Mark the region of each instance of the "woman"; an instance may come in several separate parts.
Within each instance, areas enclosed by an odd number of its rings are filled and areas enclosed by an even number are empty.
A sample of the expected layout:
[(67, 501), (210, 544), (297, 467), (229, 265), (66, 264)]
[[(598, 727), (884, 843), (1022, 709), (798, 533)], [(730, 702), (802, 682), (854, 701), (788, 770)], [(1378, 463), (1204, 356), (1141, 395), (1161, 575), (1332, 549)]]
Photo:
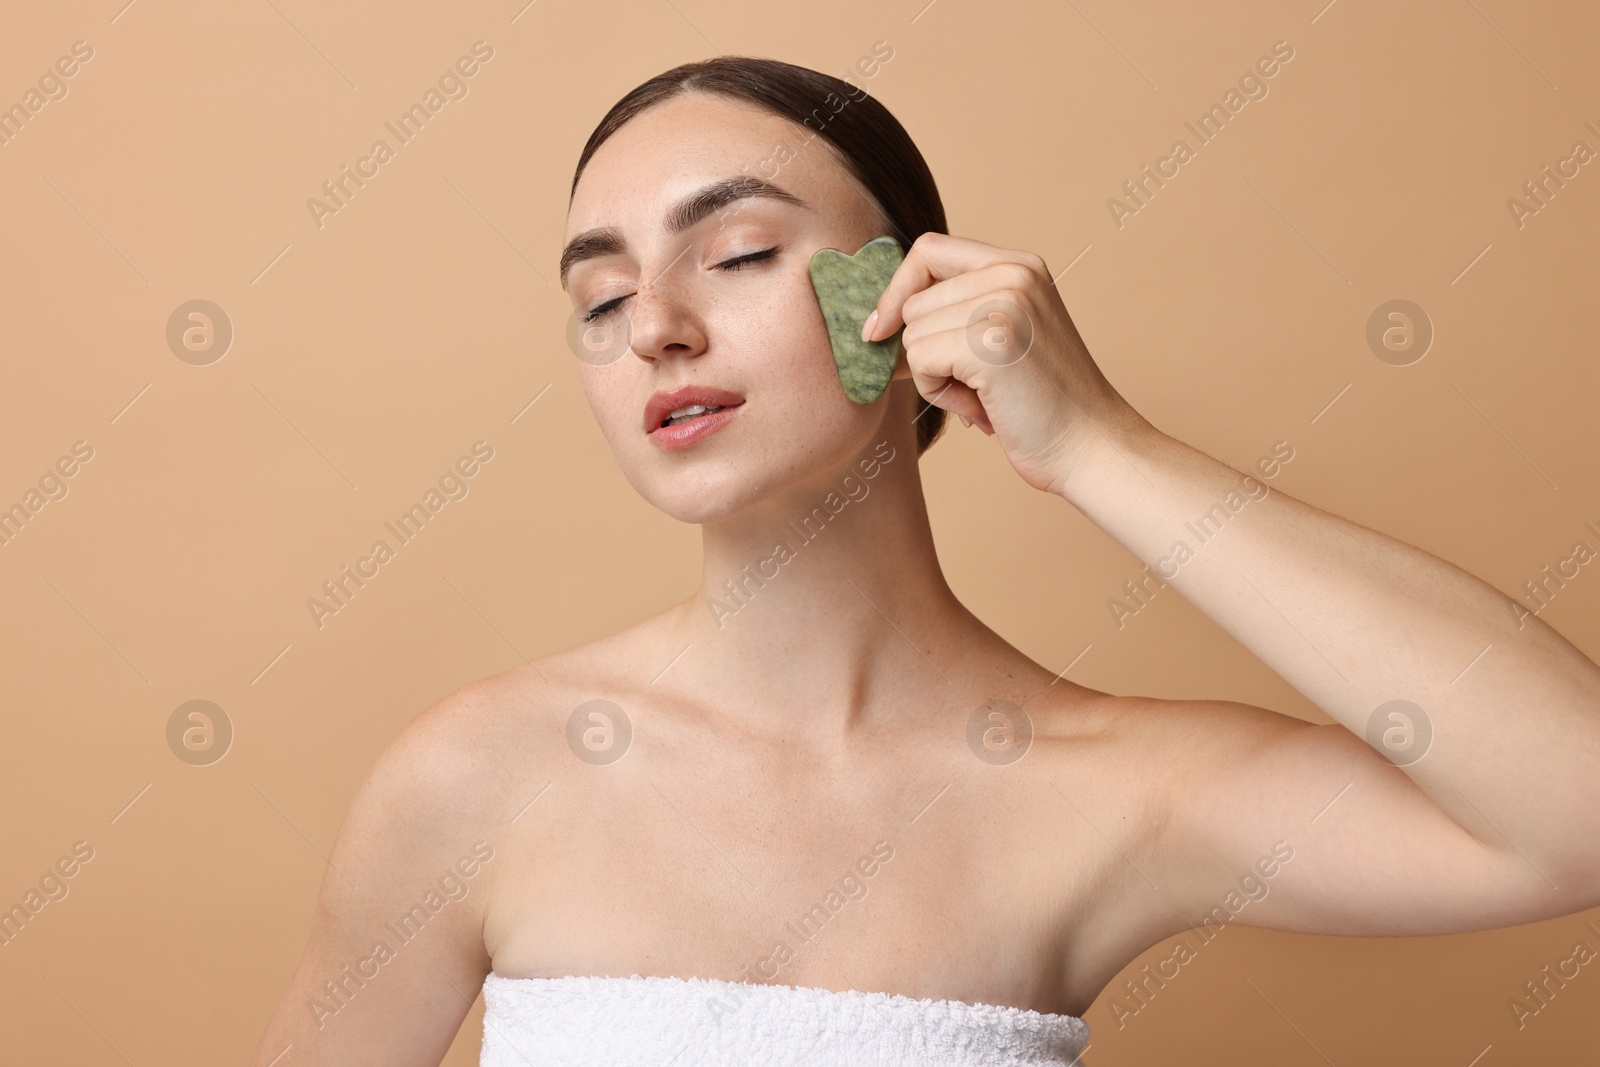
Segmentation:
[[(334, 848), (309, 945), (254, 1062), (437, 1064), (481, 987), (485, 991), (484, 1064), (786, 1062), (1066, 1063), (1088, 1043), (1080, 1016), (1130, 959), (1177, 933), (1198, 946), (1222, 923), (1355, 935), (1433, 934), (1531, 922), (1600, 904), (1600, 670), (1555, 632), (1482, 581), (1429, 554), (1300, 502), (1157, 431), (1099, 373), (1038, 256), (948, 235), (933, 178), (903, 129), (874, 99), (843, 81), (776, 61), (726, 57), (669, 70), (619, 101), (585, 146), (574, 180), (561, 275), (575, 305), (584, 392), (625, 476), (652, 505), (703, 528), (704, 574), (696, 595), (618, 634), (470, 684), (421, 715), (390, 745), (353, 803)], [(1324, 727), (1237, 702), (1114, 696), (1073, 684), (1013, 649), (962, 606), (941, 577), (915, 461), (939, 434), (947, 410), (992, 436), (1029, 486), (1065, 498), (1334, 718)], [(854, 251), (886, 234), (907, 250), (863, 334), (878, 341), (904, 329), (895, 380), (876, 402), (855, 404), (843, 392), (807, 267), (818, 248)], [(1293, 447), (1281, 441), (1255, 471), (1268, 478)]]

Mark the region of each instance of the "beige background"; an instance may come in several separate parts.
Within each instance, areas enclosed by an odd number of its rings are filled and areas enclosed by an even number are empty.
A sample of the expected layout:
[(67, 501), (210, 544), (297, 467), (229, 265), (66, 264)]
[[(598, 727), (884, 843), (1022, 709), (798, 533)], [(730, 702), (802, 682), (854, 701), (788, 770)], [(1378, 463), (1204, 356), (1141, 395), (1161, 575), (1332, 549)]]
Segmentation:
[[(9, 5), (0, 23), (0, 105), (21, 97), (79, 39), (95, 54), (1, 151), (0, 506), (16, 502), (80, 439), (95, 455), (0, 553), (4, 725), (0, 905), (10, 906), (79, 839), (96, 854), (0, 955), (0, 1038), (8, 1062), (225, 1063), (247, 1058), (298, 959), (327, 853), (349, 798), (388, 739), (419, 710), (469, 680), (617, 629), (687, 593), (698, 571), (698, 532), (655, 513), (622, 480), (586, 407), (562, 333), (569, 306), (553, 280), (571, 171), (584, 138), (613, 101), (650, 74), (718, 51), (774, 56), (840, 75), (882, 39), (895, 56), (869, 84), (923, 147), (958, 233), (1044, 255), (1107, 376), (1160, 429), (1240, 467), (1287, 438), (1297, 450), (1275, 487), (1442, 555), (1511, 594), (1600, 526), (1594, 303), (1600, 161), (1589, 165), (1519, 230), (1505, 202), (1600, 123), (1594, 5), (1513, 3), (1124, 5), (1105, 1), (751, 5), (709, 1), (321, 5), (299, 0)], [(1291, 936), (1233, 928), (1119, 1032), (1103, 997), (1088, 1014), (1100, 1067), (1165, 1062), (1505, 1065), (1596, 1062), (1600, 1055), (1600, 964), (1588, 967), (1519, 1032), (1506, 1001), (1572, 948), (1596, 913), (1468, 936), (1383, 940)], [(988, 438), (956, 427), (921, 461), (939, 548), (954, 588), (979, 615), (1039, 662), (1109, 692), (1238, 699), (1326, 722), (1310, 704), (1171, 591), (1118, 631), (1105, 604), (1141, 564), (1062, 502), (1023, 485)], [(496, 450), (470, 489), (319, 630), (304, 604), (480, 438)], [(1296, 52), (1255, 101), (1120, 230), (1105, 204), (1280, 39)], [(495, 58), (321, 230), (305, 205), (480, 38)], [(1363, 338), (1369, 313), (1394, 297), (1418, 302), (1438, 331), (1426, 358), (1406, 368), (1380, 362)], [(223, 707), (237, 734), (220, 763), (191, 767), (168, 751), (165, 724), (177, 705), (198, 697)], [(167, 349), (167, 317), (192, 298), (220, 304), (236, 329), (224, 359), (194, 367)], [(1584, 568), (1541, 616), (1592, 657), (1600, 655), (1600, 565)], [(475, 1064), (482, 1016), (472, 1011), (447, 1063)]]

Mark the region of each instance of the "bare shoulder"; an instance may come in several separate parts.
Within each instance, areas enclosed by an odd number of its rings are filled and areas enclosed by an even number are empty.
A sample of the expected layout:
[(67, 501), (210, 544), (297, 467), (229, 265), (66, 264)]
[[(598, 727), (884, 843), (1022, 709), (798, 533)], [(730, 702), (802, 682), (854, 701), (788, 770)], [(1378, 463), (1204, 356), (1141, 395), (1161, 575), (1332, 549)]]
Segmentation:
[(392, 877), (417, 877), (474, 850), (492, 851), (496, 829), (505, 825), (512, 813), (505, 812), (520, 754), (537, 748), (544, 733), (537, 694), (527, 691), (514, 672), (504, 672), (462, 685), (415, 715), (384, 747), (352, 799), (335, 843), (335, 854), (356, 866)]
[(523, 663), (463, 685), (418, 713), (395, 737), (378, 761), (373, 775), (388, 775), (431, 800), (450, 803), (440, 812), (454, 818), (474, 816), (493, 820), (507, 799), (519, 795), (534, 770), (545, 769), (561, 747), (568, 705), (582, 698), (582, 661), (596, 658), (592, 648), (571, 650)]
[(452, 817), (497, 818), (508, 803), (525, 804), (530, 782), (547, 780), (554, 767), (565, 766), (567, 722), (573, 712), (587, 701), (602, 697), (620, 698), (634, 689), (622, 666), (649, 660), (648, 640), (642, 625), (517, 664), (459, 687), (420, 712), (399, 732), (380, 759), (378, 770), (394, 775), (433, 800), (450, 801)]

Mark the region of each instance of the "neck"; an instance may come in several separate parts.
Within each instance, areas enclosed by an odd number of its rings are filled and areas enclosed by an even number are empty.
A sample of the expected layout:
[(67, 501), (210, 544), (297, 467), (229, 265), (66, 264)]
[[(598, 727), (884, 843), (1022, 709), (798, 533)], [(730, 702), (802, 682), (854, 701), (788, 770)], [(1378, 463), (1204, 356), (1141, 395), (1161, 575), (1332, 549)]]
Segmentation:
[(714, 691), (728, 696), (755, 729), (836, 737), (869, 717), (869, 711), (960, 701), (968, 696), (955, 657), (981, 625), (954, 597), (940, 570), (927, 515), (914, 444), (903, 435), (878, 434), (845, 464), (767, 498), (727, 520), (703, 526), (704, 562), (699, 590), (670, 612), (679, 647), (689, 648), (662, 676), (674, 691)]

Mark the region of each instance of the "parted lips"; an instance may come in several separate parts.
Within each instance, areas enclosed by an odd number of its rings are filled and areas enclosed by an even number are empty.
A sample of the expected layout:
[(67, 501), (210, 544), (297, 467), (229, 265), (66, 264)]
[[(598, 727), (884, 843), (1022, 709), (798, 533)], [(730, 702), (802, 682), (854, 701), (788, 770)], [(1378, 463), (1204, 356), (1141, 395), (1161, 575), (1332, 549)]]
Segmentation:
[(840, 382), (848, 398), (859, 405), (876, 402), (887, 387), (899, 357), (903, 327), (882, 341), (866, 342), (859, 339), (862, 327), (905, 255), (895, 238), (883, 235), (867, 242), (853, 257), (833, 248), (818, 249), (809, 261), (810, 279), (822, 310)]

